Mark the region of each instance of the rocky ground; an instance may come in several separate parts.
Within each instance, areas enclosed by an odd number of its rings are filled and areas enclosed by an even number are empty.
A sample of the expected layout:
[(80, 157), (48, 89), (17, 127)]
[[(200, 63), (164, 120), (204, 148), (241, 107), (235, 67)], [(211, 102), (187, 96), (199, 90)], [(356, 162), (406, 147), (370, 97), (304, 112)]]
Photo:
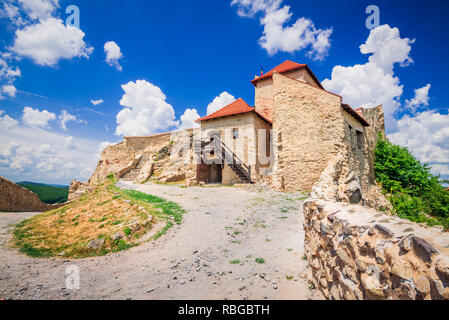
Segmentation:
[[(153, 185), (135, 185), (130, 182), (121, 181), (118, 186), (128, 189), (137, 189), (178, 203), (188, 211), (182, 225), (173, 228), (156, 242), (145, 243), (129, 250), (101, 257), (78, 260), (47, 259), (34, 259), (23, 255), (8, 246), (11, 231), (14, 224), (37, 213), (0, 213), (0, 298), (25, 299), (251, 299), (321, 299), (321, 295), (310, 289), (306, 280), (307, 264), (303, 259), (303, 245), (304, 239), (302, 207), (303, 195), (299, 193), (281, 193), (260, 190), (256, 188), (214, 187), (181, 188), (177, 186)], [(66, 268), (75, 265), (80, 269), (80, 290), (70, 290), (66, 288)]]

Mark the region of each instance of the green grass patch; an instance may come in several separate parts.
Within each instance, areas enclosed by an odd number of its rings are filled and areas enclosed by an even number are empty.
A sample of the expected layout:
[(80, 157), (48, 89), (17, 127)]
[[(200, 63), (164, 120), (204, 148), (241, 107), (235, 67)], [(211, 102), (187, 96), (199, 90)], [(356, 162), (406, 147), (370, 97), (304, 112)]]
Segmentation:
[[(44, 213), (23, 221), (16, 225), (13, 232), (12, 244), (18, 248), (23, 253), (35, 258), (47, 258), (59, 256), (66, 258), (81, 258), (99, 256), (128, 249), (139, 244), (138, 240), (152, 228), (152, 224), (146, 222), (150, 215), (155, 218), (153, 223), (166, 220), (165, 227), (152, 238), (157, 239), (167, 232), (173, 225), (181, 223), (185, 210), (177, 204), (160, 198), (135, 191), (121, 190), (114, 186), (115, 182), (111, 177), (110, 181), (98, 186), (96, 190), (61, 208)], [(100, 238), (106, 240), (103, 246), (98, 252), (87, 248), (88, 242)], [(130, 207), (123, 212), (123, 205), (126, 199), (145, 208), (145, 212), (138, 210), (134, 207)], [(102, 209), (91, 210), (90, 216), (86, 216), (87, 208), (102, 206), (108, 203), (106, 215)], [(119, 231), (123, 231), (125, 238), (116, 241), (112, 240), (112, 235)], [(133, 223), (140, 223), (140, 228), (135, 230), (127, 226)], [(121, 223), (125, 227), (120, 227)]]

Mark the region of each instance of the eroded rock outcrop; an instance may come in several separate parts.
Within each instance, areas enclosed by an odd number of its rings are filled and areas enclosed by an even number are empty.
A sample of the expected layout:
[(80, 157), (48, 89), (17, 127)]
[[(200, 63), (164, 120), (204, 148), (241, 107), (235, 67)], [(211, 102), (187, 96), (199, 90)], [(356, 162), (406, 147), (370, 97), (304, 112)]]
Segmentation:
[(449, 234), (438, 227), (431, 228), (379, 212), (375, 210), (357, 205), (320, 200), (308, 200), (304, 206), (305, 252), (310, 268), (308, 279), (327, 299), (341, 300), (384, 299), (402, 300), (439, 299), (449, 299), (449, 250), (446, 246), (449, 242)]
[(69, 191), (69, 197), (70, 201), (77, 200), (90, 191), (97, 185), (104, 182), (112, 176), (118, 179), (122, 179), (139, 183), (144, 183), (150, 180), (162, 182), (185, 182), (189, 185), (195, 184), (196, 180), (196, 168), (193, 164), (192, 129), (183, 131), (144, 137), (125, 137), (124, 141), (115, 145), (109, 146), (102, 152), (101, 157), (94, 172), (88, 182), (84, 183), (77, 181), (72, 181)]
[(69, 202), (71, 202), (79, 199), (94, 189), (94, 186), (87, 183), (83, 183), (79, 181), (75, 180), (73, 180), (70, 185), (69, 190), (69, 194), (68, 198)]
[(43, 212), (55, 209), (60, 207), (64, 204), (57, 204), (51, 205), (43, 203), (36, 194), (0, 176), (0, 211), (7, 212)]
[(364, 205), (380, 210), (391, 210), (392, 206), (382, 193), (380, 186), (371, 181), (368, 176), (360, 175), (353, 171), (347, 158), (341, 154), (331, 159), (316, 185), (312, 189), (311, 197), (315, 199), (322, 199)]
[(188, 185), (192, 185), (196, 183), (196, 165), (194, 165), (193, 156), (194, 155), (193, 148), (193, 137), (189, 131), (185, 131), (180, 133), (173, 137), (173, 139), (170, 145), (164, 148), (158, 153), (156, 158), (157, 162), (155, 165), (155, 170), (157, 173), (155, 180), (165, 183), (178, 182), (184, 182)]
[(94, 172), (89, 180), (88, 184), (96, 184), (101, 183), (106, 180), (108, 176), (113, 175), (118, 178), (120, 178), (135, 168), (140, 161), (142, 156), (143, 150), (137, 150), (127, 147), (125, 143), (123, 142), (112, 146), (109, 146), (102, 152), (101, 157)]

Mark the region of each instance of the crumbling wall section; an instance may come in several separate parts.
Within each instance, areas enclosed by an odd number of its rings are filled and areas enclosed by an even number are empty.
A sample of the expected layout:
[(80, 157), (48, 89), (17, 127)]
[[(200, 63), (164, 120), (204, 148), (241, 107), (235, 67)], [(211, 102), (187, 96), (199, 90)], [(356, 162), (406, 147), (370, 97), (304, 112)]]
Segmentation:
[(354, 204), (366, 205), (381, 210), (391, 210), (391, 205), (381, 192), (381, 188), (377, 185), (374, 170), (374, 152), (376, 145), (378, 133), (385, 135), (383, 110), (382, 106), (372, 109), (365, 110), (361, 109), (367, 117), (370, 127), (364, 127), (351, 115), (342, 110), (345, 122), (344, 131), (344, 142), (345, 146), (338, 155), (332, 157), (327, 164), (319, 179), (312, 189), (312, 197), (317, 198), (347, 202)]
[(310, 268), (308, 279), (327, 299), (338, 300), (342, 299), (351, 300), (373, 299), (410, 300), (449, 299), (449, 233), (437, 227), (432, 228), (395, 217), (365, 207), (321, 200), (308, 200), (304, 206), (305, 252)]
[(36, 194), (12, 182), (5, 178), (0, 177), (0, 212), (43, 212), (52, 210), (60, 207), (65, 204), (57, 204), (51, 205), (43, 203)]
[(102, 152), (101, 157), (94, 172), (88, 182), (90, 184), (96, 184), (104, 182), (111, 173), (117, 178), (120, 178), (127, 173), (135, 168), (139, 162), (142, 156), (142, 151), (127, 147), (124, 142), (111, 146), (109, 146)]

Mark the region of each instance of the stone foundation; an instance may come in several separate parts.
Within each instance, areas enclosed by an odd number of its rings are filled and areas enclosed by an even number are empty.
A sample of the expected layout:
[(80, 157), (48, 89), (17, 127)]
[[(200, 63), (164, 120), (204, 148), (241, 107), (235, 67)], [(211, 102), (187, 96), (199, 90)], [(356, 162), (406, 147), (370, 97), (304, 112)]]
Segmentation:
[(308, 279), (327, 299), (368, 300), (374, 299), (383, 300), (412, 300), (449, 299), (449, 238), (449, 234), (438, 227), (430, 227), (414, 223), (361, 206), (320, 200), (309, 200), (304, 204), (305, 252), (310, 268)]

